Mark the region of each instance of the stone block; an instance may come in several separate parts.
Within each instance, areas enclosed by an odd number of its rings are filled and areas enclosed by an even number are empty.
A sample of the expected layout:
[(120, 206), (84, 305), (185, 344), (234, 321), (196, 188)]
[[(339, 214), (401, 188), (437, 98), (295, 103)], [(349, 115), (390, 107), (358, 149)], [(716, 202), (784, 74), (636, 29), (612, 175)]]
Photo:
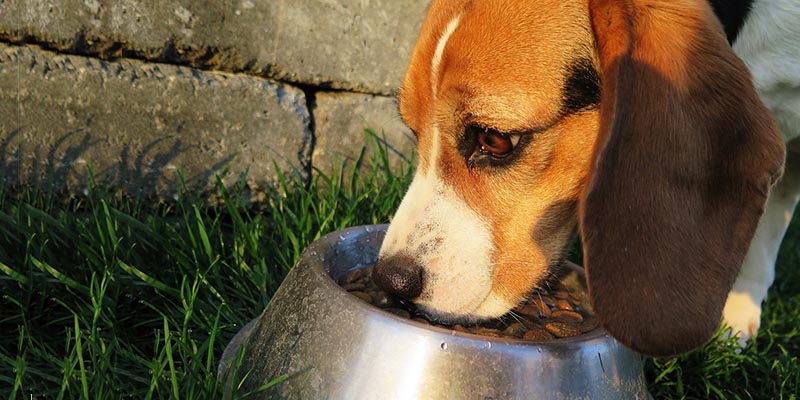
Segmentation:
[(334, 171), (336, 167), (344, 165), (350, 167), (354, 166), (361, 158), (362, 165), (376, 156), (369, 138), (370, 132), (375, 133), (373, 144), (379, 143), (386, 147), (391, 167), (396, 171), (403, 167), (409, 168), (415, 145), (413, 134), (402, 122), (398, 113), (396, 98), (352, 93), (326, 92), (318, 92), (313, 110), (315, 121), (315, 144), (312, 157), (312, 164), (323, 171)]
[(290, 82), (375, 93), (390, 94), (399, 84), (426, 10), (429, 0), (232, 0), (213, 2), (181, 0), (0, 0), (0, 40), (16, 42), (32, 41), (55, 50), (113, 59), (122, 57), (181, 64), (199, 68), (248, 73)]
[(180, 171), (190, 186), (211, 187), (219, 174), (228, 185), (246, 174), (248, 183), (255, 188), (274, 182), (277, 173), (272, 160), (282, 172), (307, 170), (311, 143), (310, 119), (304, 93), (296, 88), (264, 79), (218, 72), (205, 72), (190, 68), (127, 60), (111, 62), (79, 56), (58, 54), (31, 46), (17, 47), (0, 44), (0, 149), (0, 171), (7, 185), (26, 184), (80, 191), (88, 183), (90, 166), (99, 182), (109, 181), (135, 192), (170, 196), (180, 190)]

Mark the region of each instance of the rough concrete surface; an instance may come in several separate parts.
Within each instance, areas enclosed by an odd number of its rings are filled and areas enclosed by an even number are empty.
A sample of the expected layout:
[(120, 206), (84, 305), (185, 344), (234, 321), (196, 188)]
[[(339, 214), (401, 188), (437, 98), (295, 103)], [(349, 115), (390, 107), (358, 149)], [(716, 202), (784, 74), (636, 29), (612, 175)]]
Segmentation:
[(255, 187), (272, 182), (276, 175), (272, 160), (277, 157), (280, 169), (305, 168), (310, 156), (311, 135), (304, 93), (293, 87), (263, 79), (166, 65), (127, 60), (112, 62), (78, 56), (58, 54), (31, 46), (19, 47), (0, 44), (0, 169), (6, 184), (46, 184), (71, 190), (86, 187), (89, 165), (98, 179), (112, 181), (134, 190), (154, 190), (161, 195), (171, 195), (179, 190), (179, 170), (189, 183), (209, 186), (219, 173), (229, 184), (248, 171), (248, 182)]
[(402, 122), (398, 112), (396, 98), (350, 93), (319, 92), (316, 96), (316, 105), (313, 110), (316, 124), (315, 134), (316, 140), (312, 157), (312, 164), (323, 171), (334, 171), (336, 166), (347, 164), (351, 166), (358, 162), (362, 149), (366, 148), (363, 160), (376, 156), (367, 137), (366, 128), (375, 133), (378, 141), (386, 144), (391, 166), (396, 169), (401, 165), (407, 165), (415, 145), (413, 134)]
[(56, 50), (108, 58), (127, 57), (182, 64), (199, 68), (246, 72), (295, 83), (387, 94), (391, 93), (399, 84), (429, 0), (233, 0), (214, 2), (200, 2), (188, 0), (0, 0), (0, 39), (17, 43), (32, 41)]

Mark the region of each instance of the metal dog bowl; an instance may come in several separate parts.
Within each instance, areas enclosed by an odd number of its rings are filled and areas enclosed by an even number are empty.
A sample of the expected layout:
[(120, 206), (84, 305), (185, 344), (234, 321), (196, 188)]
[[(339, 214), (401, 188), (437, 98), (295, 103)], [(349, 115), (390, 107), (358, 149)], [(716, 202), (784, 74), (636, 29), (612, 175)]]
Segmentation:
[(622, 346), (600, 328), (579, 336), (540, 342), (484, 337), (426, 325), (401, 318), (367, 304), (343, 290), (331, 279), (375, 262), (387, 225), (348, 228), (328, 235), (312, 243), (289, 274), (261, 316), (240, 331), (225, 351), (220, 367), (220, 375), (230, 368), (243, 344), (245, 349), (238, 380), (245, 374), (249, 374), (237, 392), (247, 393), (282, 375), (288, 378), (259, 395), (263, 398), (317, 399), (592, 399), (649, 399), (642, 370), (643, 358)]

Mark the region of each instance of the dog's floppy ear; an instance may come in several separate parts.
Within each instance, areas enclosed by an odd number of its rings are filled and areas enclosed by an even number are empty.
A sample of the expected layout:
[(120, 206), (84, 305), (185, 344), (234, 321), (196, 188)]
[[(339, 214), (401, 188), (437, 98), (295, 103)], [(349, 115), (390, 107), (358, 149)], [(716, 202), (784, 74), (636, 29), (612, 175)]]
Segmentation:
[(786, 152), (774, 122), (757, 95), (745, 66), (730, 49), (721, 27), (705, 0), (590, 0), (590, 12), (600, 64), (603, 95), (600, 108), (600, 130), (593, 154), (593, 167), (579, 208), (587, 277), (595, 310), (606, 330), (623, 344), (642, 353), (652, 355), (669, 355), (688, 351), (706, 342), (718, 326), (724, 302), (741, 266), (772, 184), (780, 175)]

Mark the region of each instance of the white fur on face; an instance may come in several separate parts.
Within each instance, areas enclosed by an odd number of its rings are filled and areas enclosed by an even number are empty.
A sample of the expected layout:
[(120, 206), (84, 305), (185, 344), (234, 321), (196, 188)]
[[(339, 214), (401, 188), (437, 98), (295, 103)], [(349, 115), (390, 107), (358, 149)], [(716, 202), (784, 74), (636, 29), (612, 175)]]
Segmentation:
[[(400, 254), (414, 259), (423, 269), (423, 283), (421, 295), (413, 301), (422, 309), (436, 317), (450, 319), (455, 316), (471, 318), (498, 317), (514, 306), (492, 292), (493, 280), (493, 269), (491, 263), (493, 251), (492, 234), (486, 222), (460, 198), (457, 193), (441, 179), (437, 167), (440, 157), (441, 135), (438, 127), (434, 125), (431, 130), (433, 138), (427, 165), (420, 167), (391, 224), (380, 252), (380, 258), (386, 258)], [(456, 29), (460, 20), (458, 15), (448, 24), (437, 45), (431, 64), (432, 97), (436, 100), (439, 75), (439, 65), (448, 40)]]
[[(430, 157), (431, 164), (426, 172), (418, 171), (391, 224), (380, 253), (381, 259), (399, 254), (413, 258), (423, 269), (423, 285), (421, 294), (415, 303), (430, 314), (446, 319), (454, 315), (473, 317), (493, 317), (505, 313), (510, 307), (491, 294), (492, 276), (491, 258), (493, 251), (491, 232), (479, 215), (469, 208), (457, 194), (440, 179), (435, 168), (436, 158)], [(434, 129), (434, 140), (440, 139), (438, 129)]]

